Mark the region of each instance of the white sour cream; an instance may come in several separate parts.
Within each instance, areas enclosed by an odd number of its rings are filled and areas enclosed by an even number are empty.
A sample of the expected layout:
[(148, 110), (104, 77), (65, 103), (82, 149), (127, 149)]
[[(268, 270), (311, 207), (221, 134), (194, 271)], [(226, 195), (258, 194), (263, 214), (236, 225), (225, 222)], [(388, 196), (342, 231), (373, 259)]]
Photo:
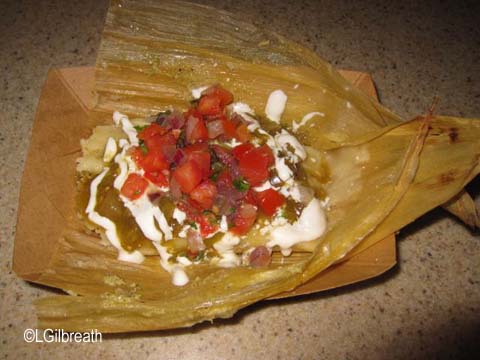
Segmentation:
[(129, 120), (127, 116), (117, 111), (115, 111), (113, 115), (113, 120), (116, 125), (121, 126), (124, 132), (128, 137), (129, 141), (132, 146), (138, 146), (139, 142), (137, 136), (137, 132), (132, 124)]
[(281, 180), (285, 182), (293, 177), (293, 172), (290, 168), (285, 162), (285, 158), (281, 158), (277, 156), (275, 156), (275, 165), (277, 172), (278, 176)]
[(275, 136), (275, 142), (282, 150), (286, 152), (290, 155), (289, 146), (294, 150), (293, 156), (290, 156), (291, 160), (296, 163), (301, 160), (305, 160), (307, 156), (306, 152), (304, 148), (297, 139), (285, 130), (283, 130)]
[(324, 113), (320, 112), (313, 112), (306, 114), (298, 124), (296, 121), (293, 121), (292, 126), (293, 132), (297, 132), (300, 127), (305, 125), (308, 121), (312, 119), (313, 117), (318, 116), (324, 117), (325, 115)]
[(209, 86), (203, 86), (201, 87), (195, 88), (191, 90), (191, 93), (194, 100), (195, 98), (195, 100), (200, 98), (202, 94), (202, 92), (209, 88)]
[(240, 237), (236, 236), (229, 232), (227, 232), (220, 240), (213, 245), (215, 249), (219, 254), (221, 258), (220, 259), (217, 264), (218, 266), (227, 268), (232, 267), (238, 266), (241, 264), (241, 260), (239, 256), (234, 253), (234, 247), (240, 243)]
[(173, 285), (178, 286), (182, 286), (186, 285), (189, 281), (189, 279), (185, 271), (182, 266), (178, 265), (174, 265), (172, 270), (171, 271), (172, 277), (172, 281)]
[(314, 240), (322, 236), (326, 230), (327, 223), (325, 214), (320, 200), (313, 198), (303, 210), (300, 216), (296, 222), (292, 224), (288, 223), (278, 227), (275, 227), (270, 233), (271, 240), (266, 245), (271, 248), (275, 246), (279, 246), (284, 254), (288, 253), (294, 245), (301, 242)]
[(228, 230), (228, 224), (227, 217), (224, 215), (222, 215), (220, 223), (220, 231), (225, 232), (225, 234)]
[(287, 100), (288, 98), (286, 94), (281, 90), (274, 90), (269, 96), (265, 109), (265, 113), (269, 119), (277, 123), (279, 123), (282, 115), (285, 109)]
[(183, 267), (189, 265), (179, 264), (172, 264), (168, 262), (168, 261), (171, 256), (168, 252), (166, 248), (156, 241), (152, 241), (152, 243), (155, 247), (160, 256), (160, 263), (163, 268), (172, 275), (172, 284), (176, 286), (184, 286), (189, 282), (189, 278), (185, 272)]
[(177, 208), (175, 208), (172, 216), (179, 224), (183, 224), (186, 218), (186, 213)]

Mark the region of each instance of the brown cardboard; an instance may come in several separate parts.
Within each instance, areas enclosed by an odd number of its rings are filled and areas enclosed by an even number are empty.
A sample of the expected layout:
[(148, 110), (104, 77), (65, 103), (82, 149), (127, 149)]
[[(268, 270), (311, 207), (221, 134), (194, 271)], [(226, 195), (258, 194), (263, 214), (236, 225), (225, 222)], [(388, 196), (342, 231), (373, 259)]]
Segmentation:
[[(46, 271), (59, 239), (67, 230), (81, 226), (76, 218), (74, 209), (75, 187), (75, 159), (80, 156), (80, 139), (86, 137), (90, 134), (93, 122), (88, 116), (88, 110), (92, 108), (95, 101), (93, 92), (94, 78), (94, 69), (89, 67), (58, 69), (50, 71), (41, 94), (34, 122), (30, 147), (27, 158), (21, 186), (13, 262), (13, 270), (25, 280), (36, 282), (40, 274)], [(291, 292), (279, 294), (276, 298), (316, 292), (364, 280), (378, 275), (390, 269), (396, 263), (395, 246), (395, 239), (393, 235), (377, 243), (363, 243), (348, 256), (346, 260), (329, 268), (310, 281)], [(375, 88), (370, 75), (351, 71), (340, 72), (356, 86), (371, 96), (376, 96)]]

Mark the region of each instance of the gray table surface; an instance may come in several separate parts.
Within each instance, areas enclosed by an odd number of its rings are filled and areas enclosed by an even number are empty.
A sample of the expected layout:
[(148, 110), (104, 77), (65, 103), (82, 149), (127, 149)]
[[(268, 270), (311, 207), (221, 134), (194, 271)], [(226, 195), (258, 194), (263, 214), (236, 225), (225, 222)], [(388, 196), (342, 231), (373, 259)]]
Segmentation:
[[(94, 64), (107, 5), (105, 1), (11, 1), (2, 1), (0, 13), (0, 150), (0, 354), (5, 358), (79, 358), (128, 359), (133, 357), (171, 359), (265, 359), (360, 358), (379, 359), (402, 358), (460, 358), (480, 350), (480, 239), (443, 211), (436, 210), (403, 229), (398, 237), (398, 266), (383, 276), (360, 284), (294, 300), (261, 303), (241, 311), (233, 318), (184, 330), (104, 337), (101, 344), (26, 343), (23, 339), (24, 329), (35, 327), (35, 316), (31, 301), (49, 294), (49, 290), (23, 282), (11, 270), (13, 244), (20, 181), (39, 94), (49, 68), (89, 65)], [(447, 2), (323, 1), (212, 1), (203, 2), (242, 14), (253, 22), (277, 31), (315, 50), (319, 55), (339, 68), (372, 73), (383, 103), (404, 117), (409, 118), (424, 112), (436, 94), (440, 97), (439, 114), (480, 118), (480, 12), (474, 1), (451, 4)]]

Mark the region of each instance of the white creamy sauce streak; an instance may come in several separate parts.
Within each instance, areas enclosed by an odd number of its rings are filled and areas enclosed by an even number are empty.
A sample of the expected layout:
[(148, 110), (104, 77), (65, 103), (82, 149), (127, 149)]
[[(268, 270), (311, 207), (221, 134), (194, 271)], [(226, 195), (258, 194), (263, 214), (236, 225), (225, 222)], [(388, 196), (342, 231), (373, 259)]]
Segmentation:
[(313, 198), (310, 202), (303, 210), (297, 221), (292, 224), (288, 223), (273, 229), (270, 233), (271, 240), (266, 244), (269, 247), (279, 246), (284, 254), (289, 255), (291, 251), (292, 246), (301, 242), (314, 240), (322, 236), (326, 229), (327, 223), (325, 214), (320, 200)]
[(297, 132), (299, 128), (303, 126), (310, 120), (314, 117), (316, 116), (325, 117), (325, 114), (321, 112), (312, 112), (307, 114), (306, 114), (298, 124), (295, 120), (294, 122), (293, 120), (292, 125), (293, 132)]
[(265, 109), (265, 113), (269, 119), (279, 124), (282, 115), (285, 109), (287, 100), (287, 95), (281, 90), (274, 90), (269, 96)]
[(218, 266), (228, 268), (238, 266), (240, 265), (241, 261), (240, 257), (234, 252), (234, 247), (240, 243), (240, 238), (234, 235), (230, 232), (227, 232), (222, 238), (213, 245), (215, 249), (219, 253), (221, 257), (217, 264)]

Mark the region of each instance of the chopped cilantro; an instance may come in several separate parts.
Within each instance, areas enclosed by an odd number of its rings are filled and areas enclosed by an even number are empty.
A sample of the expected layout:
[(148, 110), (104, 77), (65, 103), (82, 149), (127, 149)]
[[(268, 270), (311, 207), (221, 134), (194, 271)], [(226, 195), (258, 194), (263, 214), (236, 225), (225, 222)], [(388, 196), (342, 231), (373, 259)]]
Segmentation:
[(203, 260), (204, 256), (205, 258), (205, 253), (204, 251), (200, 251), (197, 255), (193, 260), (194, 261), (199, 261)]
[(233, 184), (236, 189), (243, 192), (248, 190), (250, 188), (250, 184), (245, 180), (242, 178), (237, 178), (233, 180)]
[(147, 125), (142, 126), (140, 125), (135, 125), (134, 127), (137, 132), (141, 132), (142, 131), (149, 126)]
[(148, 153), (148, 149), (145, 144), (143, 140), (140, 140), (139, 142), (139, 146), (143, 153), (146, 154)]
[(218, 162), (213, 162), (211, 166), (212, 172), (212, 176), (211, 174), (210, 179), (216, 182), (217, 181), (220, 174), (223, 169), (223, 167), (222, 163)]
[(194, 222), (190, 222), (189, 224), (193, 229), (197, 230), (198, 228), (196, 223)]

